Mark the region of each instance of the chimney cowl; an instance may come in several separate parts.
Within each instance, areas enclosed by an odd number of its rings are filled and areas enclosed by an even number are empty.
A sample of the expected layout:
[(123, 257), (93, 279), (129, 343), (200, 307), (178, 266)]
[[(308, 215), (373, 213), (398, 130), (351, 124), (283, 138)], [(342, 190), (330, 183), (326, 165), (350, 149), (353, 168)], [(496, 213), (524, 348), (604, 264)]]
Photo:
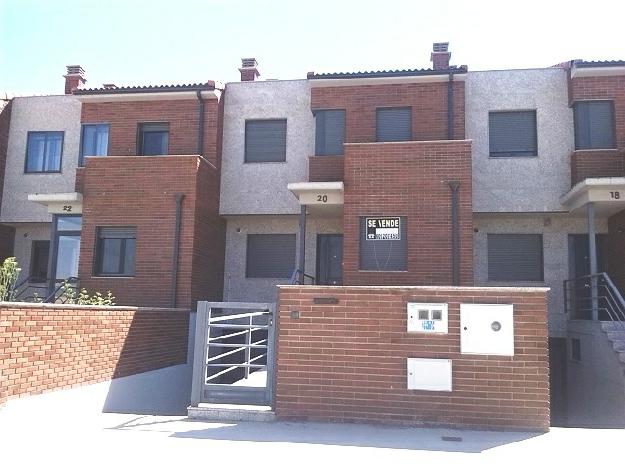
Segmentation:
[(433, 64), (433, 70), (441, 70), (448, 69), (450, 65), (449, 65), (451, 54), (449, 51), (449, 42), (434, 42), (432, 51), (430, 59)]
[(253, 81), (260, 76), (258, 69), (258, 63), (255, 58), (241, 58), (241, 66), (239, 69), (241, 76), (241, 81)]
[(67, 72), (64, 76), (65, 80), (65, 94), (71, 94), (74, 90), (82, 87), (86, 82), (85, 74), (85, 70), (79, 65), (67, 65), (66, 68)]

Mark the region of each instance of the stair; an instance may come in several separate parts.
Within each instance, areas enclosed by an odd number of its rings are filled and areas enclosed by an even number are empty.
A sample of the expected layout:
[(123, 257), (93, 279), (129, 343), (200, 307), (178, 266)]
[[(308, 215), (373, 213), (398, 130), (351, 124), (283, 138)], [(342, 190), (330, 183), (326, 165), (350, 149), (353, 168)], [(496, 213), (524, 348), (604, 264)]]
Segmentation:
[(625, 374), (625, 322), (609, 321), (605, 321), (600, 323), (602, 329), (606, 334), (609, 341), (610, 341), (617, 356), (622, 365), (624, 374)]
[(216, 422), (270, 422), (275, 420), (275, 414), (271, 407), (267, 406), (245, 405), (219, 404), (211, 404), (201, 403), (197, 406), (188, 406), (188, 419)]

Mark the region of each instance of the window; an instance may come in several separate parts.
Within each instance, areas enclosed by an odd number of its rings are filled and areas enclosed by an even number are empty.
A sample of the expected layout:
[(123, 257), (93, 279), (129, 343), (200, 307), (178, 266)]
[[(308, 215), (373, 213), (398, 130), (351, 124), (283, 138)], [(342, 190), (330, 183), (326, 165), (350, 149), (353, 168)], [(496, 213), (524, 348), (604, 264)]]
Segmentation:
[(359, 263), (359, 269), (371, 271), (406, 271), (406, 257), (407, 245), (406, 238), (407, 230), (405, 217), (360, 217)]
[(537, 134), (536, 111), (498, 111), (489, 113), (489, 149), (491, 157), (526, 157), (537, 156)]
[(412, 138), (412, 128), (411, 107), (391, 107), (389, 108), (380, 108), (376, 109), (376, 140), (379, 142), (410, 141)]
[(296, 250), (296, 234), (248, 234), (247, 239), (246, 266), (246, 278), (289, 278), (292, 274), (295, 268)]
[(575, 143), (576, 149), (608, 149), (615, 148), (613, 106), (613, 101), (582, 101), (574, 103), (574, 115)]
[(287, 119), (280, 119), (278, 120), (254, 120), (246, 121), (245, 130), (245, 163), (263, 162), (286, 162), (286, 143)]
[(97, 231), (97, 238), (95, 274), (101, 276), (135, 276), (136, 227), (99, 227)]
[(82, 126), (81, 142), (80, 159), (79, 164), (80, 166), (84, 165), (84, 156), (106, 156), (108, 152), (109, 125), (105, 124), (86, 124)]
[(48, 274), (48, 265), (50, 245), (50, 241), (46, 240), (34, 240), (31, 245), (31, 254), (29, 274), (33, 283), (42, 283), (46, 282)]
[(345, 128), (345, 110), (316, 110), (314, 113), (316, 125), (315, 142), (315, 155), (342, 155), (344, 152), (343, 148)]
[(28, 132), (27, 141), (27, 151), (25, 167), (25, 173), (61, 172), (61, 162), (64, 132), (58, 131), (40, 132), (42, 131), (35, 131), (33, 132)]
[(169, 123), (144, 123), (139, 124), (138, 139), (138, 155), (164, 155), (168, 154), (169, 127)]
[(543, 239), (541, 234), (487, 234), (488, 252), (488, 280), (493, 281), (543, 281), (544, 277), (543, 270)]
[(52, 278), (59, 280), (65, 280), (69, 278), (76, 278), (78, 275), (78, 264), (80, 252), (80, 244), (82, 221), (81, 215), (54, 215), (54, 227), (53, 240), (54, 250)]
[(575, 338), (571, 338), (571, 359), (578, 362), (581, 362), (582, 358), (581, 351), (581, 343), (580, 339)]

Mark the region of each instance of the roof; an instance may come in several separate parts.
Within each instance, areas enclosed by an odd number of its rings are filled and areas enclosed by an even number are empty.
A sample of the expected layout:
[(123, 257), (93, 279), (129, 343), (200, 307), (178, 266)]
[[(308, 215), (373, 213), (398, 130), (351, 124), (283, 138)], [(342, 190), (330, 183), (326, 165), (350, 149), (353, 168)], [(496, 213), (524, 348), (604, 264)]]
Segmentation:
[(609, 67), (618, 67), (625, 66), (625, 60), (612, 60), (598, 61), (594, 61), (574, 60), (574, 66), (578, 68), (586, 68)]
[(159, 85), (134, 86), (118, 87), (112, 88), (108, 87), (81, 89), (75, 89), (72, 94), (79, 95), (112, 94), (119, 94), (165, 92), (199, 91), (211, 91), (215, 89), (215, 81), (208, 81), (207, 83)]
[(342, 79), (365, 78), (390, 77), (413, 76), (442, 75), (467, 73), (468, 69), (465, 65), (460, 66), (454, 66), (444, 69), (415, 69), (393, 70), (346, 72), (324, 73), (317, 74), (313, 72), (309, 72), (307, 78), (310, 79)]

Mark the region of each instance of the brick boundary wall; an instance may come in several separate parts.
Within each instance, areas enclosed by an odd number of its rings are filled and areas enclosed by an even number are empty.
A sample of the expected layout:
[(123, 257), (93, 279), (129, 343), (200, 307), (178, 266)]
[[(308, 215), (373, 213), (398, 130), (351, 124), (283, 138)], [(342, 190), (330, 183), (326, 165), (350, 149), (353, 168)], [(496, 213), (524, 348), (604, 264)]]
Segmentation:
[(8, 399), (65, 388), (70, 388), (136, 374), (187, 362), (189, 311), (181, 309), (150, 309), (144, 308), (60, 305), (52, 304), (0, 303), (0, 406)]
[[(281, 419), (420, 425), (438, 425), (480, 428), (547, 431), (550, 423), (546, 288), (404, 287), (347, 287), (279, 286), (276, 362), (276, 415)], [(497, 303), (514, 305), (514, 357), (460, 354), (460, 303)], [(453, 359), (453, 392), (407, 390), (407, 357)], [(407, 300), (422, 302), (445, 302), (449, 304), (449, 334), (431, 335), (407, 332)], [(313, 304), (313, 298), (335, 298), (338, 304)], [(292, 318), (291, 311), (299, 311), (299, 318)]]
[(571, 187), (587, 178), (602, 177), (621, 177), (625, 176), (625, 151), (615, 150), (580, 150), (574, 151), (571, 155)]

